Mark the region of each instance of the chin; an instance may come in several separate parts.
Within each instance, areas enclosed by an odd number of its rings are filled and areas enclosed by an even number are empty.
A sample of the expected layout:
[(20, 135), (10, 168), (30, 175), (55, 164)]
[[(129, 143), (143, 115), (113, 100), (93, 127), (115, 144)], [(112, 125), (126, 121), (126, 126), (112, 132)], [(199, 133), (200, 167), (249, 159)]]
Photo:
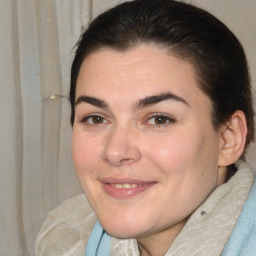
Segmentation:
[(121, 239), (131, 239), (136, 238), (141, 236), (141, 234), (145, 233), (145, 229), (144, 231), (143, 228), (138, 226), (138, 223), (135, 223), (135, 225), (126, 225), (123, 223), (109, 223), (105, 225), (105, 224), (101, 222), (103, 227), (108, 234), (114, 237)]

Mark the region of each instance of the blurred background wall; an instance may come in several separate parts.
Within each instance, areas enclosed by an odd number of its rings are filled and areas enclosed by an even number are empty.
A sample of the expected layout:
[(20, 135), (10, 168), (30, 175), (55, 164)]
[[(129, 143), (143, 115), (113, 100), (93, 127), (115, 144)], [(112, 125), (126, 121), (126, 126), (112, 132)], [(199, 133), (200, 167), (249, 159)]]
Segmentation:
[[(105, 9), (124, 1), (112, 0), (12, 0), (8, 1), (0, 0), (0, 40), (1, 44), (0, 51), (0, 255), (11, 256), (27, 256), (34, 255), (34, 245), (36, 234), (49, 211), (57, 206), (60, 202), (77, 194), (82, 191), (74, 173), (71, 157), (70, 143), (71, 139), (71, 128), (69, 122), (69, 116), (70, 112), (67, 98), (69, 83), (70, 66), (73, 55), (73, 47), (78, 39), (83, 27), (87, 25), (90, 20)], [(255, 91), (256, 79), (256, 27), (256, 0), (185, 0), (208, 10), (226, 23), (238, 37), (244, 46), (251, 69), (253, 86)], [(247, 156), (249, 162), (256, 170), (256, 144), (252, 144)]]

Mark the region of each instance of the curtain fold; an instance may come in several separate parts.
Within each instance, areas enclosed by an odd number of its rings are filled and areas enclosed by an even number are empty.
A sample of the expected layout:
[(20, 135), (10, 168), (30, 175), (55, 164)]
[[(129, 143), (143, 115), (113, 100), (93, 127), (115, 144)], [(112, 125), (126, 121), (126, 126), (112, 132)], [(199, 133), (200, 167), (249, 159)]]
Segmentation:
[[(117, 0), (14, 0), (7, 1), (1, 0), (0, 5), (0, 39), (2, 43), (0, 50), (0, 150), (0, 255), (17, 256), (22, 255), (27, 256), (34, 255), (34, 244), (37, 233), (48, 212), (57, 206), (60, 202), (77, 194), (82, 191), (75, 175), (71, 157), (71, 127), (69, 121), (70, 109), (67, 97), (69, 89), (70, 68), (74, 50), (73, 47), (77, 41), (83, 28), (89, 23), (91, 19), (106, 9), (116, 4), (125, 1)], [(256, 9), (255, 1), (243, 1), (243, 8), (239, 8), (239, 1), (217, 0), (213, 4), (211, 0), (194, 0), (193, 3), (200, 5), (211, 11), (228, 24), (240, 38), (246, 49), (254, 83), (256, 79), (256, 59), (255, 55), (256, 35), (255, 31), (256, 17), (252, 12)], [(256, 168), (256, 146), (254, 143), (248, 153), (249, 162)], [(222, 8), (217, 7), (221, 4)]]

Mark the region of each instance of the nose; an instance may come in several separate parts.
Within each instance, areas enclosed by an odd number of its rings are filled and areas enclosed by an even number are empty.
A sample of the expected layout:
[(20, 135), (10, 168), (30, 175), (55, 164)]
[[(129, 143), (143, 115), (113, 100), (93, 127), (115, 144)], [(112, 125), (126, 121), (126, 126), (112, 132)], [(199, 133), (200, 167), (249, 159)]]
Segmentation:
[(121, 165), (134, 163), (140, 160), (141, 156), (141, 154), (139, 144), (139, 137), (135, 130), (134, 132), (129, 128), (119, 127), (115, 127), (108, 135), (105, 144), (104, 148), (103, 157), (104, 161), (114, 166), (121, 166)]

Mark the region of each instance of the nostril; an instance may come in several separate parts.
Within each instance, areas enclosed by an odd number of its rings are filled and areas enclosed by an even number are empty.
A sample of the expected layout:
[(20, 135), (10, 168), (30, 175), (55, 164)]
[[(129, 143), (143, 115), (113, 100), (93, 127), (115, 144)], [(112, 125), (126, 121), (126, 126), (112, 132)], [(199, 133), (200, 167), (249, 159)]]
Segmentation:
[(105, 158), (104, 160), (105, 162), (110, 164), (114, 166), (119, 166), (132, 164), (133, 163), (137, 161), (133, 159), (125, 159), (117, 160), (119, 159), (113, 160), (114, 159)]
[(120, 161), (120, 165), (130, 164), (134, 162), (136, 162), (132, 159), (124, 159)]

